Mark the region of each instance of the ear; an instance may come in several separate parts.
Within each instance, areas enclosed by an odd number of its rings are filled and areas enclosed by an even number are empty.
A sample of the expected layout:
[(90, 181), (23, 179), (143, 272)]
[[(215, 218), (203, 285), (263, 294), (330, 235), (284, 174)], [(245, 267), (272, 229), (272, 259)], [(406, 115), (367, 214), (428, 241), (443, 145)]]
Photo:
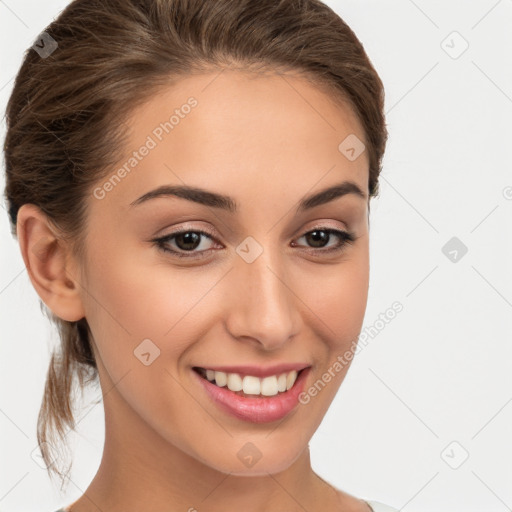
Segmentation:
[(81, 286), (77, 280), (79, 276), (77, 267), (68, 245), (61, 239), (53, 226), (48, 220), (47, 216), (36, 206), (32, 204), (23, 204), (19, 210), (17, 220), (17, 235), (23, 259), (30, 279), (36, 291), (42, 300), (55, 315), (64, 320), (73, 322), (82, 319), (85, 315), (80, 293)]

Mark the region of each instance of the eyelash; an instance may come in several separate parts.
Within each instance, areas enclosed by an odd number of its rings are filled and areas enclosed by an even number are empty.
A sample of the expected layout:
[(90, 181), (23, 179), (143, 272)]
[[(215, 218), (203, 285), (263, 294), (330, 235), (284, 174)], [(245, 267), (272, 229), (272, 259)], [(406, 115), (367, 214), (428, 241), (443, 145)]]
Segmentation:
[[(186, 229), (152, 240), (159, 250), (168, 253), (179, 258), (185, 258), (198, 259), (206, 256), (203, 255), (214, 249), (209, 249), (197, 252), (190, 251), (182, 252), (167, 248), (166, 244), (177, 236), (187, 233), (194, 233), (202, 235), (212, 240), (216, 240), (210, 233), (200, 230)], [(337, 235), (341, 241), (337, 246), (326, 249), (322, 248), (309, 248), (314, 252), (328, 253), (329, 254), (345, 250), (346, 246), (351, 244), (356, 240), (355, 233), (336, 229), (324, 227), (316, 227), (303, 234), (300, 238), (316, 231), (321, 231), (331, 235)]]

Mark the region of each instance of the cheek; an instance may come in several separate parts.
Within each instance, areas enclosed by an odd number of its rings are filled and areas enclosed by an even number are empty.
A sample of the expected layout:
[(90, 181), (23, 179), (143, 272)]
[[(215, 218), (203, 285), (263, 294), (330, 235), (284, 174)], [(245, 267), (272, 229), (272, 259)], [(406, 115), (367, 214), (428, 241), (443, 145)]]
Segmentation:
[(170, 366), (196, 337), (200, 335), (199, 330), (204, 323), (204, 309), (202, 325), (198, 317), (203, 304), (202, 300), (214, 286), (220, 277), (214, 273), (185, 268), (177, 269), (167, 265), (163, 259), (156, 262), (141, 261), (133, 251), (123, 251), (107, 243), (94, 245), (102, 247), (101, 255), (91, 255), (87, 269), (86, 291), (84, 297), (86, 316), (102, 357), (106, 363), (119, 366), (132, 364), (135, 351), (144, 339), (150, 339), (160, 351), (161, 361), (166, 359)]
[[(300, 295), (310, 310), (308, 316), (310, 325), (318, 326), (318, 334), (327, 344), (331, 351), (343, 352), (357, 339), (361, 329), (366, 309), (368, 295), (369, 275), (368, 253), (365, 245), (361, 244), (360, 250), (351, 252), (349, 257), (336, 265), (319, 267), (312, 276), (312, 280), (302, 281)], [(335, 358), (337, 353), (330, 356)]]
[[(161, 263), (143, 266), (135, 257), (121, 256), (112, 251), (109, 258), (91, 258), (87, 271), (86, 317), (91, 329), (108, 389), (113, 387), (140, 416), (148, 421), (168, 414), (177, 415), (180, 404), (191, 398), (178, 382), (181, 358), (202, 334), (202, 325), (198, 317), (202, 299), (218, 278), (210, 275), (205, 279), (193, 278), (186, 272), (172, 271), (170, 266)], [(176, 421), (172, 428), (179, 432), (180, 423)], [(104, 246), (103, 255), (109, 254)], [(166, 389), (167, 393), (154, 391)]]

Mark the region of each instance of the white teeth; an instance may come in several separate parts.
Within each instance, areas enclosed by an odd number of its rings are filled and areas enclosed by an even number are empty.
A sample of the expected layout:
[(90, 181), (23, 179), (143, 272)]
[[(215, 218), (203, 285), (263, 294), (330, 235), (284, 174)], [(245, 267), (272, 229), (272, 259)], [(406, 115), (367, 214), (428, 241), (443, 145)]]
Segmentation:
[(288, 374), (286, 382), (286, 389), (289, 390), (293, 385), (294, 384), (297, 377), (297, 371), (293, 370)]
[(227, 374), (223, 372), (221, 372), (215, 371), (215, 381), (218, 386), (221, 387), (225, 386), (227, 383)]
[(259, 378), (252, 376), (245, 376), (243, 379), (243, 392), (247, 394), (253, 394), (255, 395), (260, 394), (261, 383)]
[(297, 378), (298, 372), (295, 370), (277, 375), (269, 376), (261, 379), (257, 377), (247, 375), (243, 377), (239, 374), (235, 373), (228, 373), (206, 369), (206, 378), (210, 381), (215, 381), (216, 385), (220, 387), (226, 386), (233, 392), (242, 391), (246, 394), (269, 396), (275, 396), (280, 392), (284, 392), (290, 389), (294, 384)]
[(235, 391), (239, 391), (243, 389), (243, 384), (241, 376), (237, 374), (229, 373), (227, 377), (227, 385), (230, 390)]
[(279, 392), (283, 392), (286, 391), (287, 374), (282, 374), (278, 377), (277, 382), (277, 387)]
[(270, 376), (262, 379), (261, 384), (261, 394), (265, 396), (273, 396), (278, 393), (277, 376)]

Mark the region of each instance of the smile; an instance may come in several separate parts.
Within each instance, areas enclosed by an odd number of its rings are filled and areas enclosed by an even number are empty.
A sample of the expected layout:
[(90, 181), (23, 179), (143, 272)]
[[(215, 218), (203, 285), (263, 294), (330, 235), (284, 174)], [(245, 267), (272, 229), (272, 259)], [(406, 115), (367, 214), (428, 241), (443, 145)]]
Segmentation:
[(238, 373), (229, 373), (196, 367), (195, 369), (201, 376), (219, 387), (225, 387), (241, 396), (273, 396), (287, 391), (294, 385), (299, 373), (295, 370), (261, 378), (251, 375), (242, 375)]
[(242, 420), (257, 423), (262, 423), (280, 420), (290, 413), (299, 403), (298, 397), (304, 388), (306, 378), (309, 374), (311, 367), (281, 373), (260, 378), (252, 375), (244, 375), (243, 379), (240, 374), (209, 369), (194, 367), (192, 372), (201, 386), (206, 392), (206, 396), (223, 412)]

